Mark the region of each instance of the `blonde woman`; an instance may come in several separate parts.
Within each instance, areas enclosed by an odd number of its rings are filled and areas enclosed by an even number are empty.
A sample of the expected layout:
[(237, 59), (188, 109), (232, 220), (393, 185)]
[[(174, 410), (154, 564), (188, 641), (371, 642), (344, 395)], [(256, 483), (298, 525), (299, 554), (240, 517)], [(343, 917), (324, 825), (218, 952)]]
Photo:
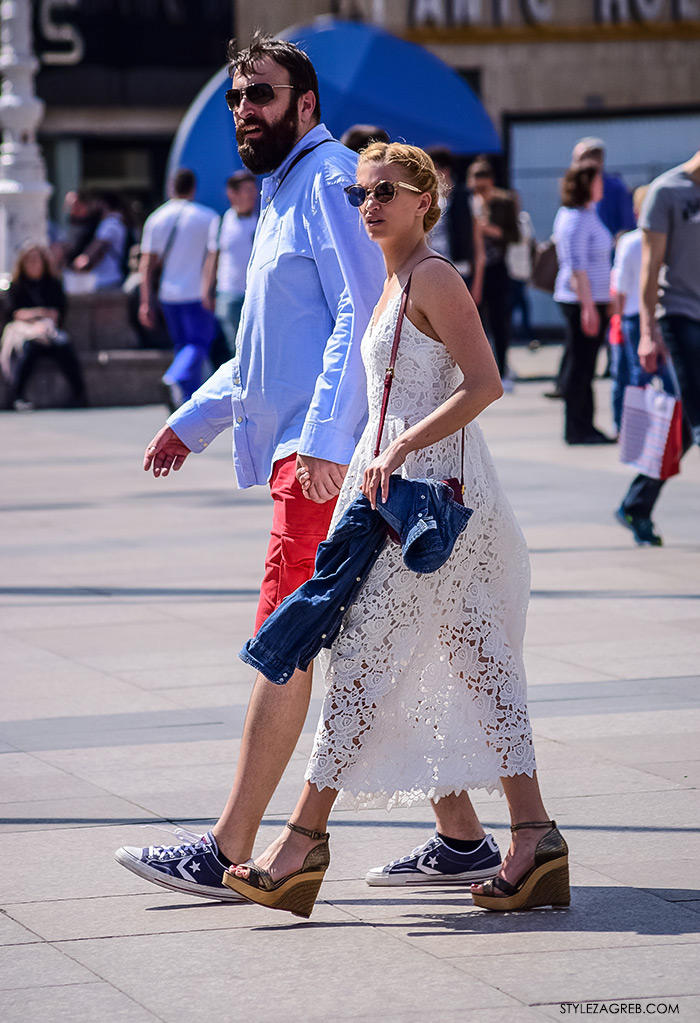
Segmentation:
[[(229, 867), (223, 883), (254, 902), (309, 917), (329, 860), (327, 820), (334, 803), (358, 808), (404, 806), (431, 800), (437, 821), (437, 838), (448, 838), (453, 850), (488, 843), (468, 796), (471, 787), (506, 793), (514, 836), (498, 877), (472, 889), (475, 904), (492, 909), (513, 909), (569, 902), (567, 846), (543, 806), (537, 782), (522, 657), (522, 644), (529, 590), (529, 564), (525, 542), (499, 483), (476, 416), (503, 393), (498, 371), (470, 294), (454, 267), (430, 251), (425, 238), (439, 217), (437, 175), (428, 154), (408, 145), (375, 143), (361, 153), (356, 184), (345, 189), (368, 234), (382, 249), (387, 273), (384, 289), (361, 345), (368, 384), (369, 421), (347, 472), (331, 529), (361, 490), (373, 505), (389, 491), (391, 473), (440, 479), (465, 474), (466, 502), (475, 512), (446, 564), (435, 573), (417, 576), (404, 567), (399, 546), (386, 545), (345, 617), (338, 639), (323, 661), (327, 691), (302, 794), (286, 830), (251, 864)], [(385, 375), (399, 313), (400, 297), (411, 280), (380, 455), (373, 458)], [(377, 883), (403, 883), (389, 866), (375, 871)], [(494, 845), (490, 865), (480, 876), (494, 877), (501, 859)], [(477, 880), (480, 873), (466, 871), (454, 880)], [(465, 432), (464, 463), (460, 465), (462, 427)]]
[(3, 332), (0, 350), (0, 368), (11, 387), (13, 408), (18, 411), (30, 411), (34, 406), (27, 396), (29, 383), (40, 361), (49, 358), (54, 362), (70, 386), (70, 403), (76, 406), (85, 405), (85, 389), (80, 365), (76, 354), (66, 334), (60, 329), (66, 309), (66, 297), (61, 283), (53, 273), (48, 250), (41, 245), (29, 243), (19, 252), (4, 303), (11, 318)]

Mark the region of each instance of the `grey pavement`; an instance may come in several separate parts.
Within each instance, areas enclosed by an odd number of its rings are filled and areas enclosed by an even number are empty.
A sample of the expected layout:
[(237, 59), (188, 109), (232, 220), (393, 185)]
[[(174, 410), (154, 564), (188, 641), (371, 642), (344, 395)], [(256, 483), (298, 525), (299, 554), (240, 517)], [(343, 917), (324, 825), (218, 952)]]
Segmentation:
[[(4, 1021), (129, 1021), (272, 1023), (295, 1021), (529, 1023), (576, 1013), (560, 1003), (640, 1004), (640, 1013), (676, 1004), (681, 1021), (700, 1020), (700, 513), (700, 460), (693, 450), (661, 498), (656, 518), (665, 546), (639, 550), (612, 516), (630, 477), (613, 448), (567, 448), (560, 439), (562, 407), (541, 397), (546, 383), (525, 379), (482, 417), (483, 427), (532, 552), (533, 588), (526, 644), (530, 699), (544, 799), (572, 847), (572, 908), (500, 915), (477, 910), (463, 888), (369, 889), (361, 879), (368, 868), (408, 851), (432, 831), (430, 808), (334, 814), (331, 821), (333, 863), (309, 923), (249, 905), (211, 903), (157, 889), (121, 868), (112, 858), (115, 847), (170, 841), (163, 831), (179, 824), (204, 831), (222, 808), (232, 776), (253, 675), (236, 657), (253, 621), (271, 511), (265, 490), (236, 491), (226, 436), (169, 479), (157, 481), (140, 470), (142, 448), (163, 421), (163, 408), (1, 414), (0, 634), (0, 1019)], [(299, 789), (323, 691), (317, 681), (307, 726), (259, 833), (262, 848), (291, 812)], [(508, 839), (506, 802), (477, 791), (474, 804), (505, 852)], [(555, 349), (512, 356), (521, 377), (545, 377), (556, 362)], [(609, 429), (608, 384), (597, 383), (600, 425)]]

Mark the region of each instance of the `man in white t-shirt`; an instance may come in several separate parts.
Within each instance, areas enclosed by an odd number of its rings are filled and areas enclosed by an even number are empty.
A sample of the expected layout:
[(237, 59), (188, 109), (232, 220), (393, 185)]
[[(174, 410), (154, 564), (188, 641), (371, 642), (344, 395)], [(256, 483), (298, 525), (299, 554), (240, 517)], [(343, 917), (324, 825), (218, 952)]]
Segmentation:
[(84, 252), (78, 255), (71, 264), (71, 269), (80, 273), (91, 273), (96, 290), (118, 288), (124, 279), (124, 272), (127, 240), (127, 229), (121, 209), (121, 201), (117, 193), (106, 191), (96, 197), (95, 206), (102, 215), (93, 238)]
[[(145, 223), (142, 237), (140, 271), (142, 276), (139, 320), (145, 327), (153, 329), (157, 321), (158, 300), (174, 347), (174, 359), (162, 379), (169, 389), (173, 410), (189, 398), (202, 382), (202, 368), (217, 330), (217, 323), (212, 312), (204, 308), (201, 299), (201, 273), (206, 254), (210, 225), (218, 220), (214, 210), (194, 202), (196, 179), (192, 170), (180, 169), (175, 173), (172, 183), (173, 197), (149, 216)], [(156, 279), (160, 278), (156, 296)]]
[(202, 293), (204, 307), (214, 311), (226, 341), (230, 358), (236, 354), (236, 336), (244, 299), (247, 269), (258, 219), (258, 190), (255, 176), (246, 169), (233, 174), (226, 182), (226, 192), (231, 208), (225, 212), (221, 220), (212, 222), (209, 232), (208, 251), (202, 277)]

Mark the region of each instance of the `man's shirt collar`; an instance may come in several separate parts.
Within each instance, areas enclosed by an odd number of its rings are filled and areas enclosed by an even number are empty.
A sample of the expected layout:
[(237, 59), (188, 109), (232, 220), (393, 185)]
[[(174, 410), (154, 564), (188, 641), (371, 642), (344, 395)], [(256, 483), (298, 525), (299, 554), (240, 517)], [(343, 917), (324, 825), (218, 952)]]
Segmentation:
[(308, 132), (298, 141), (284, 160), (270, 175), (268, 180), (273, 179), (277, 181), (282, 179), (287, 169), (296, 156), (305, 149), (312, 147), (319, 143), (325, 139), (333, 137), (324, 124), (320, 123), (313, 128)]

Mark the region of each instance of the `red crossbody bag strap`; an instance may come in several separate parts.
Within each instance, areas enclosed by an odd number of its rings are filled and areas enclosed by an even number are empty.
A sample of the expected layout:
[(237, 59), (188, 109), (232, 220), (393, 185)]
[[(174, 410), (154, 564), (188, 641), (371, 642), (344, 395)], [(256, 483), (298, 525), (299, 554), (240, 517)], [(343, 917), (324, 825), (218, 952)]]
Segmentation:
[(396, 361), (400, 338), (411, 281), (411, 276), (409, 276), (401, 296), (398, 316), (395, 329), (389, 366), (386, 371), (378, 431), (374, 454), (375, 459), (379, 455), (389, 398), (393, 382)]

